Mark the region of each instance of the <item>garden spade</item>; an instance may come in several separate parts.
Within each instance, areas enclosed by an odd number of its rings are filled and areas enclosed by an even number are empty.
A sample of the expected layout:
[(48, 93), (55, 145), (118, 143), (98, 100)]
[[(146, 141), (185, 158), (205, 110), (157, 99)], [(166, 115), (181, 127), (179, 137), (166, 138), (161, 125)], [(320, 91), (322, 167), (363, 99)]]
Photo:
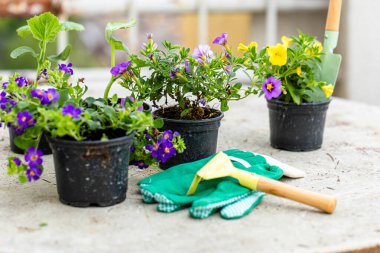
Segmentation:
[(337, 200), (336, 202), (336, 197), (324, 195), (299, 188), (265, 177), (234, 167), (229, 157), (224, 152), (220, 152), (215, 156), (203, 167), (196, 174), (188, 190), (187, 195), (191, 195), (194, 194), (198, 186), (202, 180), (208, 180), (226, 177), (232, 177), (238, 180), (240, 185), (250, 189), (267, 193), (292, 200), (317, 208), (328, 213), (332, 213), (335, 209)]
[(321, 64), (320, 81), (326, 81), (327, 86), (330, 84), (335, 85), (339, 71), (342, 57), (338, 54), (334, 54), (333, 52), (337, 45), (339, 33), (339, 28), (342, 0), (330, 0), (327, 18), (325, 31), (323, 49), (324, 47), (323, 53), (324, 53), (321, 57)]

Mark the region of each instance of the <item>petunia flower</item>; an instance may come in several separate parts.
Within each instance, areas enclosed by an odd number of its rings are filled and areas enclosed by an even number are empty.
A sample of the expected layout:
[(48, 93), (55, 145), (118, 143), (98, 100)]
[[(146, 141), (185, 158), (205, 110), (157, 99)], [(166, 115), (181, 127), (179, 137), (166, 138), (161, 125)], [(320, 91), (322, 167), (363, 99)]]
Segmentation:
[(15, 78), (15, 82), (17, 83), (18, 87), (20, 87), (20, 88), (24, 86), (27, 86), (28, 84), (28, 80), (24, 77), (20, 76), (20, 77)]
[(139, 169), (144, 169), (149, 167), (149, 165), (145, 164), (146, 163), (142, 160), (137, 160), (139, 161), (133, 161), (132, 164), (136, 166), (138, 166)]
[(269, 60), (272, 65), (282, 66), (286, 64), (287, 60), (287, 49), (284, 45), (280, 44), (276, 44), (278, 45), (267, 48), (267, 52), (269, 56)]
[(45, 94), (45, 91), (41, 89), (33, 89), (32, 91), (31, 89), (30, 95), (33, 97), (37, 98), (42, 102), (44, 98)]
[(247, 46), (242, 43), (239, 43), (237, 50), (240, 52), (248, 52), (251, 48), (255, 47), (256, 48), (258, 47), (258, 43), (254, 41), (253, 41)]
[(13, 162), (14, 162), (16, 166), (20, 166), (21, 164), (21, 160), (19, 158), (15, 157), (14, 159), (13, 157)]
[(162, 141), (168, 141), (166, 140), (171, 141), (173, 140), (173, 132), (171, 130), (167, 130), (163, 132), (162, 137)]
[(0, 94), (0, 104), (4, 104), (8, 102), (7, 93), (4, 91), (3, 90)]
[(159, 142), (155, 142), (154, 144), (149, 144), (145, 146), (145, 149), (151, 152), (151, 156), (157, 158), (157, 160), (160, 156), (161, 155), (160, 144)]
[(43, 153), (41, 150), (38, 150), (33, 147), (31, 147), (27, 149), (27, 152), (24, 157), (25, 161), (28, 162), (29, 166), (32, 165), (41, 165), (43, 161), (42, 159)]
[(71, 67), (73, 66), (72, 63), (68, 63), (67, 65), (63, 63), (61, 64), (59, 64), (59, 70), (65, 72), (63, 73), (73, 75), (74, 73), (72, 68)]
[(111, 69), (110, 71), (113, 76), (116, 77), (119, 75), (120, 75), (126, 72), (131, 63), (131, 61), (126, 61), (128, 62), (124, 62), (117, 65), (112, 68)]
[(209, 45), (200, 45), (194, 49), (194, 54), (193, 52), (192, 57), (198, 61), (198, 63), (204, 64), (205, 63), (210, 63), (214, 55), (214, 54), (211, 50)]
[(222, 33), (222, 35), (217, 37), (213, 40), (213, 44), (216, 44), (224, 46), (227, 44), (227, 33), (223, 32), (225, 33)]
[(176, 150), (172, 142), (167, 141), (162, 143), (162, 150), (161, 157), (160, 161), (164, 163), (170, 158), (176, 154)]
[(10, 82), (3, 82), (2, 85), (3, 89), (6, 89), (9, 83)]
[(67, 105), (62, 108), (62, 115), (67, 115), (75, 119), (79, 119), (80, 115), (82, 112), (83, 111), (79, 108), (76, 108), (72, 105)]
[(36, 181), (39, 179), (42, 173), (42, 169), (41, 169), (34, 165), (33, 165), (29, 166), (29, 167), (26, 172), (26, 176), (27, 176), (29, 182)]
[(282, 92), (281, 87), (282, 84), (280, 80), (274, 78), (274, 77), (270, 77), (263, 83), (262, 88), (265, 94), (266, 99), (271, 100), (272, 98), (276, 98), (280, 96)]

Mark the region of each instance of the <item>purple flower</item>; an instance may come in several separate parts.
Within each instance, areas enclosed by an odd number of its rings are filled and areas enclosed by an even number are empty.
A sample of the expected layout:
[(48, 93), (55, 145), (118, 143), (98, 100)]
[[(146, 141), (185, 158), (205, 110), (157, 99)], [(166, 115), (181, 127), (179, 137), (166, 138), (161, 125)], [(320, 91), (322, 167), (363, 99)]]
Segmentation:
[(14, 107), (17, 106), (17, 102), (13, 100), (10, 100), (9, 102), (10, 106)]
[(159, 148), (160, 148), (160, 143), (158, 142), (154, 143), (153, 145), (151, 144), (146, 145), (145, 148), (146, 149), (151, 152), (151, 156), (154, 157), (158, 158), (160, 156), (161, 152)]
[(272, 98), (276, 98), (280, 96), (282, 92), (281, 87), (282, 84), (280, 80), (274, 78), (274, 77), (270, 77), (262, 84), (262, 88), (265, 94), (266, 99), (271, 100)]
[(4, 104), (8, 102), (7, 93), (4, 91), (3, 90), (0, 94), (0, 104)]
[(176, 150), (174, 146), (173, 148), (173, 143), (171, 142), (163, 142), (162, 145), (162, 151), (160, 159), (164, 164), (167, 160), (176, 154)]
[(149, 134), (145, 134), (146, 139), (148, 140), (152, 140), (152, 136)]
[(185, 73), (186, 73), (190, 75), (191, 75), (190, 63), (189, 60), (186, 60), (184, 61), (185, 69), (184, 68)]
[(179, 138), (180, 134), (180, 133), (176, 131), (172, 134), (175, 136), (178, 136)]
[(168, 141), (172, 141), (173, 139), (173, 132), (170, 130), (166, 130), (162, 135), (162, 140), (163, 142)]
[(15, 157), (14, 159), (13, 157), (13, 162), (17, 165), (15, 166), (20, 166), (21, 164), (21, 160), (20, 159)]
[(200, 99), (199, 102), (199, 104), (203, 106), (203, 108), (206, 104), (207, 103), (205, 99)]
[(169, 73), (169, 77), (172, 79), (175, 79), (177, 76), (178, 71), (178, 67), (174, 67), (176, 68), (171, 69)]
[(47, 105), (51, 103), (51, 102), (55, 102), (59, 100), (60, 96), (60, 94), (53, 88), (49, 88), (48, 90), (44, 92), (43, 98), (41, 102), (42, 105)]
[(20, 87), (27, 86), (28, 84), (28, 82), (26, 78), (21, 76), (22, 77), (19, 77), (15, 78), (15, 82), (17, 83), (18, 87)]
[(126, 99), (125, 98), (121, 98), (120, 103), (122, 109), (125, 110), (125, 105)]
[(140, 161), (133, 161), (132, 164), (136, 166), (138, 166), (139, 169), (144, 169), (149, 167), (149, 165), (145, 164), (146, 163), (142, 160), (138, 160)]
[(42, 78), (48, 79), (47, 71), (46, 67), (45, 69), (41, 70), (40, 74), (38, 75), (37, 80), (40, 80)]
[(29, 182), (35, 181), (39, 179), (42, 173), (42, 169), (39, 168), (35, 165), (30, 165), (26, 172), (27, 177)]
[(210, 48), (210, 46), (206, 45), (200, 45), (194, 49), (194, 54), (193, 52), (192, 57), (202, 64), (206, 62), (208, 63), (211, 62), (212, 59), (214, 55)]
[(37, 98), (42, 102), (44, 99), (45, 95), (45, 91), (41, 89), (33, 89), (32, 91), (31, 89), (30, 95), (33, 97)]
[(231, 65), (227, 65), (223, 67), (225, 68), (224, 69), (229, 76), (231, 73)]
[(67, 65), (63, 63), (61, 64), (59, 64), (59, 70), (65, 72), (63, 73), (73, 75), (74, 73), (72, 68), (71, 67), (73, 66), (72, 63), (68, 63)]
[(18, 125), (14, 127), (14, 129), (17, 135), (22, 135), (24, 133), (25, 127), (22, 125)]
[(3, 89), (6, 89), (9, 83), (10, 82), (4, 82), (2, 85)]
[(79, 117), (82, 111), (80, 108), (76, 108), (72, 105), (67, 105), (62, 108), (62, 115), (67, 115), (76, 119), (79, 119)]
[(222, 33), (222, 35), (217, 37), (213, 40), (213, 44), (218, 44), (224, 46), (227, 44), (227, 33)]
[(27, 111), (21, 111), (17, 113), (17, 115), (18, 125), (23, 127), (24, 129), (28, 127), (33, 126), (35, 125), (36, 121), (31, 114)]
[(130, 148), (130, 153), (133, 153), (135, 150), (134, 146), (132, 145)]
[(126, 61), (128, 62), (124, 62), (117, 65), (110, 69), (112, 70), (110, 71), (112, 75), (116, 77), (121, 74), (122, 74), (127, 71), (127, 70), (131, 63), (131, 61)]
[(43, 161), (41, 157), (43, 156), (43, 152), (40, 150), (35, 149), (34, 147), (31, 147), (27, 149), (27, 152), (24, 157), (25, 161), (28, 162), (29, 165), (41, 165)]

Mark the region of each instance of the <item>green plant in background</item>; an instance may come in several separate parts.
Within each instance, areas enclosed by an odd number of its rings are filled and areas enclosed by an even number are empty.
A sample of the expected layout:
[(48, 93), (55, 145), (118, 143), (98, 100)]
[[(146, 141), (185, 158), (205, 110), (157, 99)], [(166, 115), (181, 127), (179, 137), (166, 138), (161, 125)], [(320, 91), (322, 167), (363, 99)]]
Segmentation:
[[(213, 43), (221, 45), (223, 49), (224, 53), (217, 55), (213, 53), (208, 45), (200, 45), (194, 49), (193, 55), (190, 53), (190, 49), (179, 45), (175, 45), (167, 41), (162, 42), (163, 49), (161, 50), (153, 40), (153, 36), (149, 33), (147, 43), (144, 43), (140, 52), (143, 57), (137, 55), (131, 54), (130, 59), (127, 66), (124, 66), (127, 70), (121, 80), (120, 84), (132, 92), (135, 98), (152, 101), (156, 108), (160, 102), (164, 105), (168, 105), (170, 100), (174, 100), (175, 117), (183, 119), (195, 119), (210, 118), (215, 116), (210, 108), (208, 104), (212, 101), (219, 101), (221, 111), (228, 111), (228, 101), (237, 100), (244, 98), (250, 94), (258, 92), (255, 86), (244, 87), (241, 82), (237, 82), (236, 72), (244, 67), (241, 60), (233, 55), (231, 50), (227, 42), (227, 34), (225, 33), (215, 39)], [(148, 76), (142, 76), (141, 69), (145, 68), (150, 71)]]
[(37, 61), (37, 71), (34, 84), (36, 86), (38, 83), (38, 78), (43, 68), (44, 63), (46, 58), (55, 62), (62, 61), (67, 59), (71, 51), (71, 45), (67, 45), (63, 51), (56, 55), (51, 55), (46, 57), (46, 53), (48, 44), (55, 41), (59, 32), (64, 31), (68, 31), (73, 30), (80, 31), (85, 30), (83, 26), (77, 23), (71, 22), (60, 22), (58, 18), (51, 13), (47, 12), (29, 19), (27, 21), (27, 25), (20, 27), (17, 31), (18, 35), (23, 38), (32, 35), (33, 37), (38, 43), (40, 51), (37, 53), (33, 48), (26, 46), (22, 46), (13, 50), (11, 53), (11, 57), (15, 59), (22, 55), (27, 54), (31, 54)]
[(274, 46), (265, 46), (262, 50), (258, 50), (257, 43), (253, 43), (248, 46), (240, 44), (238, 50), (244, 52), (242, 59), (247, 69), (253, 72), (248, 74), (251, 79), (253, 85), (261, 89), (260, 95), (264, 94), (267, 100), (276, 99), (287, 102), (291, 102), (296, 104), (307, 103), (320, 102), (328, 100), (332, 93), (331, 85), (326, 85), (326, 82), (317, 81), (315, 78), (315, 69), (317, 69), (320, 61), (320, 57), (322, 53), (322, 44), (313, 37), (300, 32), (299, 35), (289, 38), (285, 36), (282, 37), (282, 44), (278, 44)]

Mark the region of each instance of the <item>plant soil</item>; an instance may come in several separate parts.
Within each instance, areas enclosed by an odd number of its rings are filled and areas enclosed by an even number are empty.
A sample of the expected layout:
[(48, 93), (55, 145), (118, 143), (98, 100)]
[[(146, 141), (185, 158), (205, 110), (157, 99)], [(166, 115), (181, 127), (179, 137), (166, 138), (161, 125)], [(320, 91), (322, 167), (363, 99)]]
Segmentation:
[(178, 106), (172, 106), (168, 107), (163, 107), (154, 112), (154, 116), (171, 119), (186, 120), (197, 120), (208, 119), (217, 117), (221, 115), (221, 112), (217, 110), (207, 107), (200, 107), (192, 108), (191, 112), (190, 112), (186, 115), (182, 117), (181, 116), (182, 111), (183, 113), (183, 109)]

